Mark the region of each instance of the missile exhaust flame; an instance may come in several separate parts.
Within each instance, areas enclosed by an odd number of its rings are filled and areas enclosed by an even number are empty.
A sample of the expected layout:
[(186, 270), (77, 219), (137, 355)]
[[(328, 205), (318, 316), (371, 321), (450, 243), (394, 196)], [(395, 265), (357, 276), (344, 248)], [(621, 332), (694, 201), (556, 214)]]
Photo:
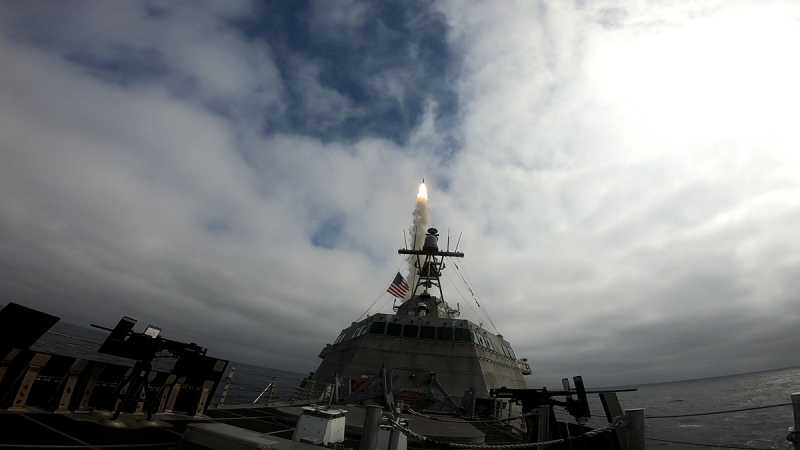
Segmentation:
[[(422, 249), (430, 220), (430, 207), (428, 203), (428, 196), (427, 189), (423, 180), (418, 192), (416, 205), (412, 215), (413, 219), (413, 223), (409, 230), (412, 240), (412, 245), (415, 250)], [(420, 256), (409, 255), (408, 261), (410, 266), (406, 278), (411, 286), (415, 286), (415, 276), (416, 278), (415, 263)], [(416, 292), (410, 292), (411, 296)]]

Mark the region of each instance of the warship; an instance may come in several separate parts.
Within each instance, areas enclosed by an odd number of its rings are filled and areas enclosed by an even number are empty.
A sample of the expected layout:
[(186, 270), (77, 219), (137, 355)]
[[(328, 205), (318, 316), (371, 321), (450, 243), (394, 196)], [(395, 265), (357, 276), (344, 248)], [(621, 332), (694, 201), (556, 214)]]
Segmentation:
[(464, 253), (439, 249), (437, 228), (428, 228), (422, 243), (409, 249), (398, 249), (399, 254), (408, 256), (413, 268), (411, 288), (399, 272), (388, 290), (398, 296), (408, 293), (408, 298), (394, 308), (394, 314), (374, 314), (345, 328), (332, 343), (325, 346), (319, 354), (322, 362), (310, 380), (322, 386), (338, 378), (344, 380), (344, 387), (351, 391), (373, 375), (384, 369), (392, 395), (408, 404), (420, 408), (436, 405), (458, 409), (467, 400), (488, 398), (491, 390), (503, 387), (511, 389), (523, 389), (527, 387), (523, 376), (532, 374), (526, 359), (519, 359), (508, 341), (501, 335), (490, 332), (481, 325), (460, 317), (460, 311), (451, 307), (445, 300), (441, 285), (441, 275), (446, 266), (444, 258), (463, 258)]

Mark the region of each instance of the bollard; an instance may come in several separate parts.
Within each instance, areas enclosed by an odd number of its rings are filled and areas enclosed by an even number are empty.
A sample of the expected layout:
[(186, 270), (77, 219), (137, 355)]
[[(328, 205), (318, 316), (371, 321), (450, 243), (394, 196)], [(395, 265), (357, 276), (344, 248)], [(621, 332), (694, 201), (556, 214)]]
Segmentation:
[(381, 419), (382, 408), (375, 405), (368, 405), (365, 409), (365, 418), (362, 433), (360, 449), (363, 450), (376, 450), (378, 441), (379, 430)]
[(644, 408), (638, 408), (636, 409), (628, 409), (624, 411), (625, 416), (628, 422), (626, 427), (627, 443), (627, 450), (645, 450), (645, 433)]
[(538, 428), (538, 438), (537, 442), (546, 442), (549, 437), (549, 427), (550, 405), (539, 405)]
[(787, 438), (788, 441), (792, 442), (795, 449), (800, 449), (800, 392), (792, 393), (791, 396), (793, 412), (793, 426), (790, 430), (790, 434)]

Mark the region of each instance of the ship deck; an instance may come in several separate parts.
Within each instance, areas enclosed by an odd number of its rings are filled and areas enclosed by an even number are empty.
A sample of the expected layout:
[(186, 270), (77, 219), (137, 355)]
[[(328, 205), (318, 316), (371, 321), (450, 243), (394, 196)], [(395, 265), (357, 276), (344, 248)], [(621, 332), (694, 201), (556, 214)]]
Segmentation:
[[(300, 405), (279, 406), (231, 405), (216, 409), (211, 407), (202, 418), (179, 414), (156, 414), (154, 418), (157, 425), (145, 421), (143, 414), (122, 413), (120, 420), (126, 427), (109, 426), (101, 423), (109, 417), (108, 411), (97, 411), (89, 413), (55, 413), (36, 408), (30, 408), (26, 411), (0, 411), (0, 448), (54, 448), (175, 449), (179, 447), (182, 435), (190, 423), (223, 423), (277, 438), (291, 439), (296, 421), (302, 410)], [(409, 427), (419, 433), (440, 440), (463, 443), (507, 443), (520, 442), (501, 429), (463, 423), (446, 423), (413, 416), (403, 416), (409, 420)], [(360, 433), (364, 420), (364, 407), (347, 406), (345, 447), (358, 450), (360, 442)], [(432, 448), (422, 443), (409, 441), (409, 447), (422, 448)]]

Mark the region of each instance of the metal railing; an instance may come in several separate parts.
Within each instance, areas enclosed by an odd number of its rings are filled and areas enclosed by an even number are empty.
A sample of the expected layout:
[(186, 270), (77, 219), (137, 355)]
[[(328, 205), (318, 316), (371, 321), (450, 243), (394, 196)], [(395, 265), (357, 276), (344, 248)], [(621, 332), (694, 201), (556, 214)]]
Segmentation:
[[(241, 386), (234, 382), (234, 375), (238, 370), (233, 366), (225, 379), (220, 398), (216, 405), (218, 407), (224, 406), (228, 398), (228, 394), (231, 389), (240, 389), (253, 392), (255, 397), (251, 404), (258, 405), (272, 405), (278, 403), (298, 403), (328, 401), (333, 389), (332, 384), (322, 384), (308, 379), (273, 375), (269, 377), (254, 373), (239, 370), (239, 373), (258, 377), (267, 380), (263, 389), (259, 388), (251, 382)], [(255, 392), (259, 392), (256, 397)]]

